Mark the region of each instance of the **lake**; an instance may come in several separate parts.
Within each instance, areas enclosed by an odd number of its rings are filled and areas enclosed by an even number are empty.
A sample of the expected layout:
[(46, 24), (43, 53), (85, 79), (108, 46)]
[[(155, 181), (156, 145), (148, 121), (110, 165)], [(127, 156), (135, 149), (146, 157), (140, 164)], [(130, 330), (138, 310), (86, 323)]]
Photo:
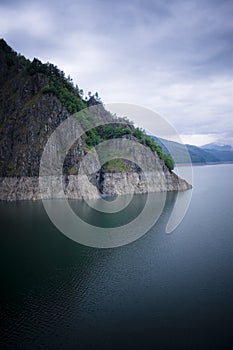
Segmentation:
[[(196, 349), (231, 349), (233, 344), (233, 182), (233, 165), (223, 164), (210, 166), (194, 166), (194, 186), (191, 203), (186, 215), (180, 225), (170, 235), (164, 232), (176, 195), (171, 193), (168, 195), (164, 211), (156, 224), (144, 236), (132, 243), (121, 247), (110, 249), (100, 249), (83, 246), (71, 240), (59, 232), (49, 219), (41, 202), (30, 202), (0, 203), (1, 216), (0, 257), (1, 268), (0, 349), (28, 350), (39, 349)], [(139, 210), (136, 204), (135, 211)]]

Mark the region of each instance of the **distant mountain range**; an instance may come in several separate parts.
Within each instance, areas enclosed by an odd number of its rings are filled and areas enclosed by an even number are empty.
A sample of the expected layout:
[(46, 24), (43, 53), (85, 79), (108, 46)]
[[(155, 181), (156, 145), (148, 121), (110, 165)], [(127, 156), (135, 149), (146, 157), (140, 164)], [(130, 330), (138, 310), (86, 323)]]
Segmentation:
[(220, 144), (214, 143), (211, 143), (201, 146), (202, 149), (212, 150), (225, 151), (233, 151), (233, 147), (230, 145)]
[(222, 145), (214, 143), (210, 143), (203, 146), (199, 147), (192, 145), (186, 144), (186, 145), (153, 136), (152, 138), (160, 145), (165, 153), (169, 154), (168, 149), (173, 151), (172, 152), (175, 156), (175, 163), (186, 163), (188, 162), (186, 150), (188, 150), (191, 160), (193, 164), (213, 164), (233, 162), (233, 150), (232, 146), (228, 145)]

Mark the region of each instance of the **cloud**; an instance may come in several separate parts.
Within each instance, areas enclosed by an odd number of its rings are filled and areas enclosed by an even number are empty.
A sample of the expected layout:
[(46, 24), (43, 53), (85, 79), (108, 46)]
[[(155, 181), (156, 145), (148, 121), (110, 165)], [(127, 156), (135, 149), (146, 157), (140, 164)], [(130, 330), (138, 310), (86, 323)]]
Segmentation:
[(38, 5), (28, 4), (23, 4), (19, 12), (18, 6), (14, 7), (7, 8), (7, 6), (1, 7), (1, 17), (0, 22), (2, 35), (11, 36), (11, 34), (19, 33), (23, 35), (26, 33), (35, 39), (37, 38), (44, 37), (50, 30), (50, 14)]
[(193, 145), (202, 146), (206, 144), (211, 143), (217, 140), (217, 135), (201, 134), (188, 135), (184, 134), (185, 135), (181, 135), (182, 142), (185, 144), (189, 144)]
[[(152, 1), (131, 0), (114, 2), (105, 0), (79, 1), (51, 1), (29, 2), (22, 1), (1, 3), (0, 8), (2, 34), (16, 50), (31, 58), (37, 57), (44, 61), (51, 61), (73, 77), (75, 82), (86, 91), (98, 91), (104, 102), (123, 102), (139, 104), (156, 111), (166, 117), (182, 135), (207, 135), (206, 138), (213, 137), (222, 141), (229, 130), (233, 130), (232, 118), (233, 68), (233, 47), (232, 38), (233, 26), (232, 17), (233, 5), (232, 1), (199, 0), (189, 1), (177, 0), (170, 2), (160, 0)], [(153, 119), (150, 126), (153, 130)], [(227, 141), (233, 143), (228, 136)]]

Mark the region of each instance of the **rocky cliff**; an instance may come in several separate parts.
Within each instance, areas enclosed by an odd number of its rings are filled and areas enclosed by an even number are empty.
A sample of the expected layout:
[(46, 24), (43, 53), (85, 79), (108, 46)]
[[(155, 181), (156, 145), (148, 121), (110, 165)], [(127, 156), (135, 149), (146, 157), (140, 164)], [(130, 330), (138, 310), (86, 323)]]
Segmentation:
[[(121, 136), (126, 139), (135, 138), (132, 133), (135, 128), (131, 125), (121, 130), (111, 114), (106, 111), (96, 95), (84, 100), (78, 86), (74, 87), (70, 79), (65, 78), (64, 73), (50, 63), (42, 64), (39, 60), (35, 59), (31, 62), (15, 52), (8, 46), (4, 40), (0, 40), (0, 199), (5, 200), (37, 199), (53, 197), (53, 186), (54, 180), (52, 175), (48, 191), (41, 194), (38, 185), (39, 168), (41, 156), (47, 141), (54, 130), (73, 113), (91, 105), (98, 104), (98, 112), (111, 121), (114, 127), (121, 131)], [(96, 198), (101, 194), (107, 194), (144, 193), (148, 191), (148, 182), (151, 191), (170, 191), (185, 190), (191, 187), (188, 183), (176, 176), (166, 165), (166, 161), (161, 158), (155, 150), (153, 154), (154, 160), (159, 166), (155, 173), (144, 174), (139, 167), (121, 159), (109, 166), (101, 166), (96, 159), (94, 167), (78, 178), (79, 164), (90, 148), (106, 135), (106, 130), (99, 128), (98, 130), (82, 136), (70, 149), (65, 159), (63, 167), (63, 179), (65, 195), (69, 198), (82, 198), (84, 192), (87, 198)], [(166, 182), (160, 180), (162, 176)]]

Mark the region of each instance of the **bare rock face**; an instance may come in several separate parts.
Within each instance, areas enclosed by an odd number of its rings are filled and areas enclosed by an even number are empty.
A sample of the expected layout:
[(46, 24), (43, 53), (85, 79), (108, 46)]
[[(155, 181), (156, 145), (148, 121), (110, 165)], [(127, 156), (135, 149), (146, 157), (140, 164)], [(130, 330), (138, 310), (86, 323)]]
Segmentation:
[(138, 143), (136, 139), (131, 137), (120, 140), (113, 140), (111, 144), (113, 143), (113, 149), (115, 152), (120, 154), (122, 151), (126, 158), (120, 160), (125, 171), (106, 171), (104, 167), (102, 167), (99, 173), (99, 177), (100, 181), (96, 183), (97, 186), (102, 194), (109, 195), (117, 195), (134, 193), (139, 194), (151, 192), (176, 191), (186, 190), (191, 188), (191, 185), (179, 177), (168, 169), (163, 160), (160, 159), (157, 153), (152, 151), (146, 147)]
[(117, 195), (128, 194), (132, 193), (139, 194), (148, 193), (148, 187), (150, 192), (178, 191), (184, 191), (192, 188), (192, 186), (184, 180), (180, 178), (174, 173), (167, 174), (165, 179), (165, 184), (160, 181), (160, 178), (164, 176), (163, 174), (146, 173), (146, 176), (139, 173), (105, 173), (104, 176), (102, 186), (102, 193), (109, 195)]
[[(67, 199), (80, 199), (84, 198), (91, 199), (96, 199), (103, 195), (110, 195), (114, 196), (134, 193), (139, 194), (148, 193), (148, 187), (151, 192), (176, 191), (184, 191), (192, 188), (193, 187), (174, 173), (167, 174), (165, 185), (158, 180), (165, 174), (156, 174), (152, 173), (144, 175), (136, 172), (130, 173), (120, 172), (122, 173), (105, 173), (101, 182), (101, 189), (91, 183), (87, 175), (78, 176), (76, 175), (71, 175), (63, 178), (64, 188), (64, 194)], [(38, 177), (26, 177), (6, 177), (0, 178), (0, 200), (12, 201), (21, 200), (35, 200), (55, 198), (63, 198), (63, 193), (57, 192), (56, 183), (56, 179), (51, 178), (49, 182), (48, 190), (44, 192), (40, 192)]]
[(8, 177), (0, 178), (0, 199), (8, 201), (27, 200), (32, 200), (49, 199), (54, 198), (59, 199), (64, 198), (64, 195), (68, 199), (80, 199), (84, 197), (90, 199), (94, 199), (99, 198), (100, 194), (97, 188), (89, 182), (87, 176), (82, 176), (80, 177), (72, 175), (63, 178), (64, 187), (64, 194), (61, 192), (58, 192), (56, 186), (58, 180), (51, 176), (49, 180), (47, 179), (48, 186), (46, 191), (41, 191), (39, 185), (38, 177)]

